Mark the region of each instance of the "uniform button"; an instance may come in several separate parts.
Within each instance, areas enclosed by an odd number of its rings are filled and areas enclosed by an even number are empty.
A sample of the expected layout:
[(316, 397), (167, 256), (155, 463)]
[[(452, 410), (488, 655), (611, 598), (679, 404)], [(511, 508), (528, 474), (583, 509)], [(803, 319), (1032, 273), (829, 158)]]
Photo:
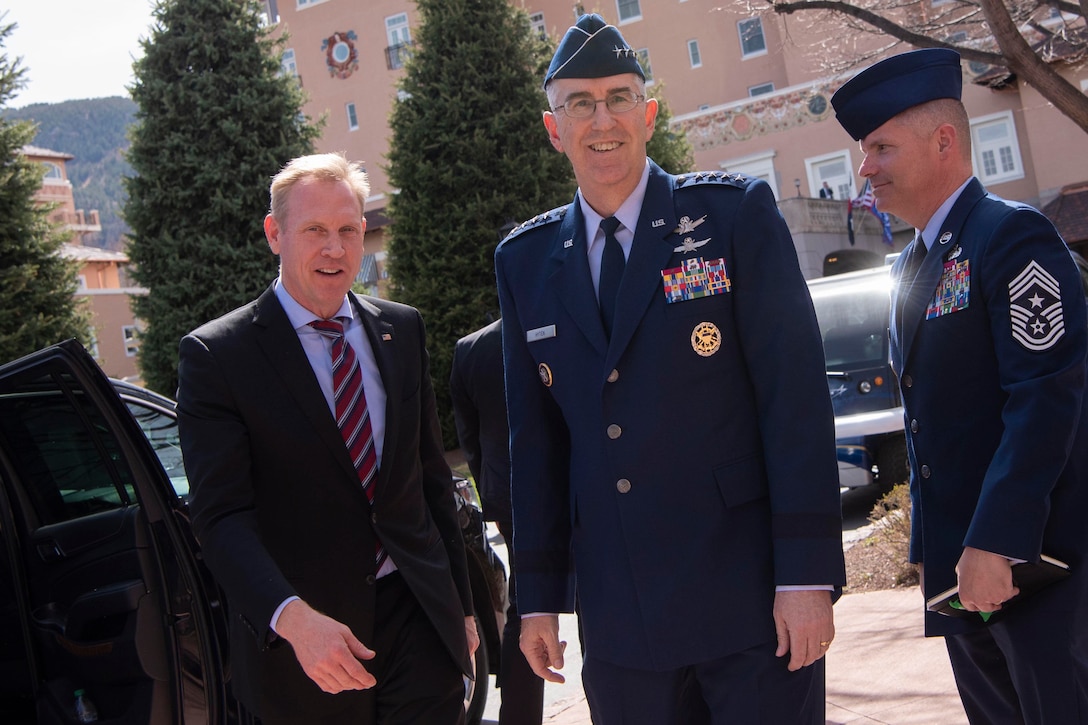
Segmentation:
[(608, 426), (606, 431), (609, 438), (614, 440), (619, 438), (622, 434), (622, 430), (620, 426), (615, 424), (612, 424)]
[(365, 579), (365, 583), (368, 585), (374, 585), (376, 581), (376, 579), (375, 575), (367, 575)]
[(624, 478), (617, 481), (616, 487), (618, 491), (623, 494), (628, 493), (631, 489), (631, 482), (627, 479)]
[(928, 479), (931, 475), (931, 468), (927, 465), (922, 465), (920, 470), (922, 477)]
[(907, 388), (911, 388), (913, 384), (913, 379), (909, 374), (903, 376), (902, 380), (903, 386)]
[(618, 370), (614, 369), (609, 373), (607, 378), (607, 382), (612, 383), (616, 382), (619, 378), (619, 374)]
[(917, 419), (912, 419), (910, 422), (910, 429), (912, 433), (917, 433), (920, 427)]

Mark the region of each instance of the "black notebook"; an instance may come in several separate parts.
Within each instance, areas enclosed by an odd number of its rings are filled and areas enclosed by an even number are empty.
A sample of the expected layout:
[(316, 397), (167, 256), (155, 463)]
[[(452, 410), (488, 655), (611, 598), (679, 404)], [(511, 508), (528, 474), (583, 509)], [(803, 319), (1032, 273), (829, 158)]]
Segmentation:
[[(1068, 576), (1070, 572), (1068, 564), (1050, 556), (1042, 555), (1039, 562), (1024, 562), (1013, 565), (1012, 570), (1013, 583), (1021, 590), (1018, 594), (1002, 604), (1002, 610), (1015, 603), (1030, 596), (1041, 589)], [(971, 617), (980, 616), (984, 621), (988, 621), (993, 613), (985, 612), (974, 612), (963, 609), (960, 605), (957, 585), (927, 600), (927, 610), (954, 617)]]

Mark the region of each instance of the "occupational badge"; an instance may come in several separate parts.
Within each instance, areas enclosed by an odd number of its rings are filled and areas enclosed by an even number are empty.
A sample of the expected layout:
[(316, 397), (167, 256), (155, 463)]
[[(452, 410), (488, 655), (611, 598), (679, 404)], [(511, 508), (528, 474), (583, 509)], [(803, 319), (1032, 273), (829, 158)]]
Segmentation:
[(1052, 348), (1064, 334), (1064, 325), (1060, 283), (1033, 259), (1009, 284), (1010, 315), (1012, 337), (1029, 351), (1044, 351)]
[(681, 244), (673, 249), (673, 253), (688, 253), (692, 252), (708, 243), (711, 239), (709, 238), (703, 240), (697, 241), (692, 237), (686, 237)]
[(685, 215), (680, 218), (678, 227), (673, 230), (673, 233), (680, 235), (684, 235), (692, 233), (698, 226), (705, 222), (707, 215), (704, 215), (698, 219), (693, 221), (690, 217)]
[(957, 263), (954, 258), (944, 262), (942, 273), (934, 297), (927, 307), (925, 319), (928, 320), (965, 309), (969, 306), (970, 294), (970, 259)]
[(962, 248), (957, 243), (953, 248), (946, 257), (946, 261), (949, 260), (954, 260), (958, 258), (962, 253)]
[(951, 240), (953, 236), (951, 232), (947, 231), (942, 233), (938, 240), (941, 245), (947, 244)]
[(694, 351), (699, 355), (703, 357), (708, 357), (714, 354), (720, 349), (721, 343), (721, 334), (719, 329), (713, 322), (701, 322), (694, 327), (691, 337), (691, 343)]
[(732, 283), (728, 277), (724, 258), (705, 260), (700, 257), (685, 259), (682, 266), (661, 270), (666, 300), (668, 304), (730, 292)]
[(546, 363), (540, 363), (538, 367), (538, 373), (543, 384), (547, 387), (551, 387), (553, 381), (552, 372)]

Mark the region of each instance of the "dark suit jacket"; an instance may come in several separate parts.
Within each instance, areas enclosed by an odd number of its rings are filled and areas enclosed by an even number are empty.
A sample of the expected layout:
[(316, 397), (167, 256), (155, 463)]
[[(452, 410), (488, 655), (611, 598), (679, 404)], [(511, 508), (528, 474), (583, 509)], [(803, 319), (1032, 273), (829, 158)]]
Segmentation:
[[(893, 266), (892, 363), (899, 375), (905, 408), (911, 473), (912, 519), (911, 560), (924, 562), (926, 598), (956, 585), (955, 566), (965, 545), (1025, 560), (1036, 560), (1041, 552), (1071, 563), (1075, 577), (1061, 585), (1083, 610), (1088, 532), (1084, 519), (1088, 498), (1088, 436), (1083, 405), (1088, 347), (1088, 326), (1080, 278), (1067, 248), (1049, 220), (1033, 208), (988, 195), (977, 180), (971, 181), (954, 205), (915, 280), (903, 277), (915, 253), (913, 242)], [(926, 634), (959, 633), (982, 622), (927, 613)], [(945, 309), (928, 311), (942, 288), (947, 290)], [(951, 273), (959, 271), (958, 287)]]
[[(651, 163), (649, 182), (619, 294), (613, 335), (606, 339), (589, 271), (583, 217), (578, 202), (536, 218), (513, 232), (496, 251), (512, 444), (512, 486), (520, 610), (567, 613), (573, 607), (574, 569), (587, 653), (622, 666), (661, 671), (713, 659), (775, 640), (772, 605), (776, 585), (844, 584), (840, 508), (832, 415), (816, 318), (790, 236), (767, 184), (753, 178), (717, 173), (673, 177)], [(697, 258), (725, 260), (730, 286), (726, 293), (666, 304), (662, 272)], [(677, 234), (684, 218), (703, 223)]]
[(269, 629), (275, 608), (292, 594), (349, 627), (364, 644), (371, 642), (375, 627), (375, 536), (376, 532), (458, 664), (470, 673), (463, 617), (473, 612), (462, 536), (456, 516), (451, 473), (444, 460), (422, 324), (416, 309), (378, 299), (350, 295), (375, 353), (387, 397), (385, 441), (373, 508), (369, 503), (298, 338), (270, 287), (258, 300), (205, 325), (183, 338), (180, 348), (178, 409), (181, 438), (191, 489), (193, 527), (207, 563), (225, 591), (231, 612), (231, 657), (235, 692), (254, 712), (296, 713), (303, 721), (350, 706), (360, 693), (325, 694), (305, 676), (291, 649)]
[(507, 421), (502, 351), (501, 321), (496, 321), (458, 340), (455, 346), (451, 372), (450, 387), (458, 438), (482, 498), (485, 520), (511, 523), (509, 444), (509, 429)]

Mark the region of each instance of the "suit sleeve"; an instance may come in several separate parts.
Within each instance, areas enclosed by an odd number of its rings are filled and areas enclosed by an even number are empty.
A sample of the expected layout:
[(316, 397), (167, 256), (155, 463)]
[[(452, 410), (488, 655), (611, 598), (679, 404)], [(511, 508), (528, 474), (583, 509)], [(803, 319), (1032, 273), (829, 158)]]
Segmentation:
[(482, 484), (481, 469), (480, 414), (468, 390), (468, 383), (466, 379), (468, 375), (466, 356), (469, 349), (466, 343), (459, 342), (455, 347), (450, 379), (450, 390), (457, 435), (472, 476), (478, 487)]
[(841, 538), (841, 517), (834, 433), (834, 416), (827, 387), (822, 342), (811, 298), (799, 267), (793, 241), (767, 184), (758, 182), (749, 188), (735, 218), (735, 260), (737, 324), (743, 353), (755, 393), (771, 502), (775, 585), (844, 585), (845, 577)]

